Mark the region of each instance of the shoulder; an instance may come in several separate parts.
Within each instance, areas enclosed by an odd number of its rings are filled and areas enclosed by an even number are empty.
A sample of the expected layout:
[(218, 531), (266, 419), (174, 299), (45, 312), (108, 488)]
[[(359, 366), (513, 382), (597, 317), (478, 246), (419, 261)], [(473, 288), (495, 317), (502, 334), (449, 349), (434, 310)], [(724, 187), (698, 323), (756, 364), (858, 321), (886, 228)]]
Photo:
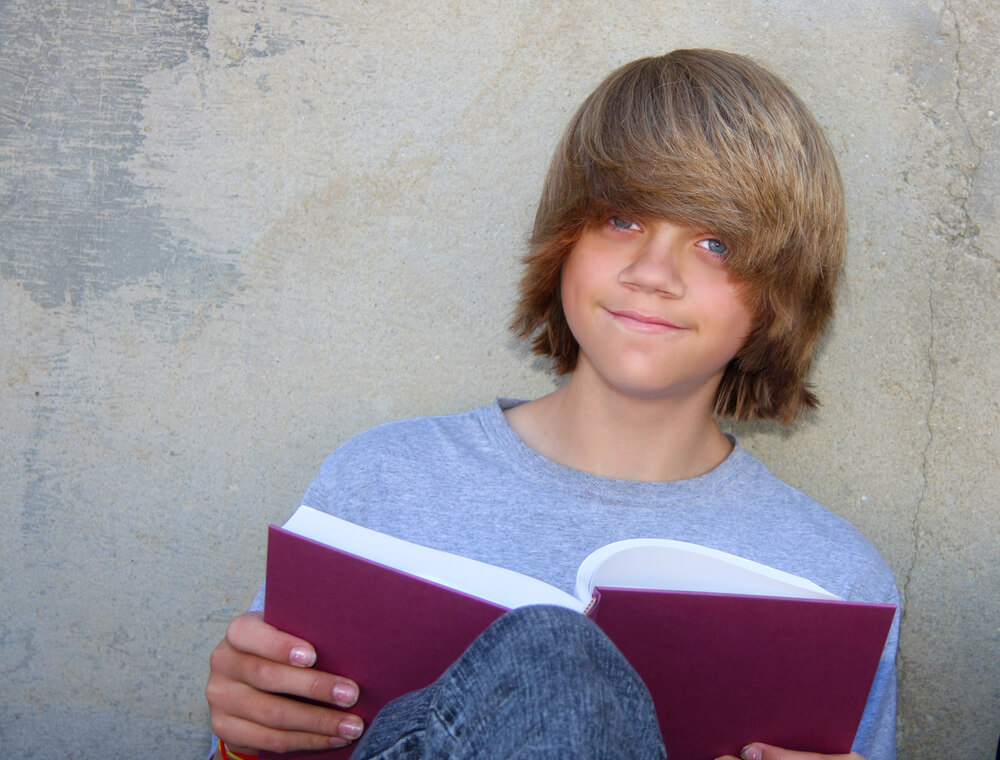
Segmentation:
[(425, 416), (398, 420), (380, 424), (357, 435), (345, 442), (327, 458), (324, 466), (336, 465), (342, 462), (356, 464), (389, 459), (393, 461), (424, 461), (433, 453), (438, 456), (474, 447), (484, 438), (486, 422), (494, 407), (483, 407), (460, 413), (435, 416)]
[(730, 512), (746, 531), (751, 523), (755, 525), (756, 552), (768, 556), (760, 561), (812, 579), (832, 592), (846, 599), (898, 603), (898, 596), (892, 572), (874, 545), (850, 521), (828, 509), (803, 492), (778, 478), (756, 457), (737, 445), (733, 453), (734, 469), (738, 474), (731, 486), (737, 496)]
[(350, 438), (325, 459), (316, 478), (308, 488), (302, 503), (359, 521), (368, 518), (357, 511), (363, 503), (366, 512), (371, 504), (394, 502), (403, 489), (426, 494), (449, 475), (467, 471), (477, 453), (491, 450), (490, 418), (502, 414), (496, 404), (456, 414), (412, 418), (383, 423)]
[[(805, 493), (778, 478), (758, 459), (737, 444), (731, 457), (732, 476), (727, 489), (728, 498), (724, 531), (731, 543), (731, 552), (809, 579), (845, 600), (900, 605), (900, 598), (892, 572), (875, 546), (849, 521), (820, 504)], [(854, 747), (866, 757), (894, 758), (896, 689), (895, 682), (895, 661), (900, 615), (897, 609)]]

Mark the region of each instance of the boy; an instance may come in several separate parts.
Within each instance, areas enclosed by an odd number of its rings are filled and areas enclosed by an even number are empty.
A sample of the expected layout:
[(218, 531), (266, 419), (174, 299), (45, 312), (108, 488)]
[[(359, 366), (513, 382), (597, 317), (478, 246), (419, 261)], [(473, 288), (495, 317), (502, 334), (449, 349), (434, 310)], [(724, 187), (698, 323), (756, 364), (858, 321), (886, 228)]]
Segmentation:
[[(513, 328), (569, 379), (554, 392), (528, 403), (505, 401), (464, 414), (383, 424), (347, 443), (329, 457), (302, 502), (406, 539), (515, 569), (571, 590), (577, 564), (594, 548), (621, 538), (659, 536), (701, 543), (808, 578), (848, 600), (899, 603), (891, 573), (876, 551), (854, 528), (779, 480), (719, 428), (715, 418), (791, 420), (818, 402), (804, 383), (817, 340), (829, 319), (845, 244), (844, 202), (838, 169), (821, 129), (784, 83), (743, 57), (717, 51), (691, 50), (633, 62), (613, 73), (580, 107), (555, 154), (540, 201)], [(571, 620), (528, 621), (514, 612), (503, 633), (488, 632), (474, 646), (480, 661), (453, 665), (477, 673), (459, 692), (462, 703), (492, 677), (480, 666), (501, 667), (503, 639), (529, 628), (533, 642), (555, 630), (560, 646), (502, 675), (516, 684), (502, 699), (538, 701), (515, 710), (516, 736), (532, 734), (530, 756), (585, 756), (567, 737), (595, 726), (611, 736), (587, 736), (584, 743), (612, 741), (613, 752), (589, 745), (592, 756), (661, 757), (643, 695), (603, 642)], [(340, 746), (362, 735), (361, 722), (349, 713), (359, 686), (344, 678), (310, 670), (315, 655), (310, 644), (275, 629), (251, 614), (237, 618), (212, 656), (208, 694), (214, 730), (232, 746), (289, 749)], [(871, 760), (895, 758), (895, 654), (898, 621), (891, 632), (853, 749)], [(364, 757), (417, 757), (415, 747), (394, 743), (408, 731), (429, 745), (428, 700), (441, 709), (443, 686), (380, 713), (357, 751)], [(594, 678), (533, 697), (534, 687), (557, 677), (545, 666), (561, 653), (580, 648), (599, 652), (595, 660), (566, 667), (570, 675), (599, 661)], [(515, 753), (495, 724), (482, 723), (495, 742), (438, 752), (438, 756), (501, 756)], [(802, 760), (819, 756), (752, 744), (743, 751), (746, 760)], [(280, 694), (306, 696), (334, 707), (303, 704)], [(579, 694), (590, 710), (559, 702)], [(596, 683), (625, 684), (608, 697)], [(495, 705), (480, 709), (475, 721), (493, 715)], [(577, 725), (560, 722), (576, 712)]]

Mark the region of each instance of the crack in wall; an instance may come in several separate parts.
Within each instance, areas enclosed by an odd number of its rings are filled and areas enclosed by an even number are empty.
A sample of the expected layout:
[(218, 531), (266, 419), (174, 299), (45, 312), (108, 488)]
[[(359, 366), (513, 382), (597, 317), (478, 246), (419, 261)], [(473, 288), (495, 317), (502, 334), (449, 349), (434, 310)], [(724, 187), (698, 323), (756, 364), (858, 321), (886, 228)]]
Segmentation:
[(927, 284), (927, 302), (929, 327), (926, 354), (930, 390), (924, 416), (924, 421), (926, 428), (926, 441), (921, 453), (921, 461), (919, 469), (921, 484), (910, 527), (912, 537), (912, 552), (909, 563), (905, 569), (900, 589), (904, 604), (900, 625), (905, 625), (909, 617), (909, 608), (905, 601), (909, 595), (909, 589), (921, 550), (921, 539), (924, 508), (927, 503), (931, 469), (930, 455), (934, 442), (934, 428), (932, 417), (938, 401), (938, 371), (935, 353), (935, 340), (937, 324), (935, 310), (934, 272), (928, 269)]
[[(942, 663), (928, 653), (929, 642), (951, 623), (937, 608), (927, 608), (938, 590), (929, 580), (941, 565), (941, 541), (953, 535), (938, 515), (954, 478), (941, 466), (960, 427), (956, 413), (953, 363), (966, 359), (958, 348), (967, 345), (973, 327), (964, 322), (968, 310), (954, 301), (956, 289), (969, 277), (994, 277), (1000, 268), (1000, 258), (983, 243), (979, 221), (989, 234), (991, 224), (981, 205), (991, 183), (989, 146), (984, 129), (983, 72), (974, 63), (981, 53), (970, 8), (955, 0), (941, 6), (933, 36), (924, 40), (937, 48), (937, 55), (911, 58), (912, 91), (909, 105), (920, 113), (925, 152), (907, 159), (929, 191), (921, 198), (928, 240), (923, 256), (926, 332), (920, 351), (920, 367), (929, 384), (922, 404), (923, 439), (914, 442), (916, 492), (908, 525), (910, 554), (898, 576), (901, 593), (908, 602), (901, 613), (904, 632), (899, 651), (899, 673), (902, 687), (901, 755), (920, 756), (926, 739), (939, 735), (959, 709), (926, 692), (926, 685), (942, 688), (939, 677)], [(944, 646), (955, 647), (957, 642), (945, 641)], [(989, 297), (985, 291), (970, 297)]]
[[(948, 189), (945, 203), (940, 206), (930, 226), (932, 233), (940, 236), (947, 251), (958, 246), (976, 248), (972, 240), (980, 232), (973, 222), (968, 206), (976, 174), (982, 159), (982, 151), (973, 139), (970, 127), (962, 112), (962, 38), (958, 15), (945, 3), (942, 12), (940, 36), (948, 38), (954, 48), (952, 82), (954, 93), (949, 105), (956, 115), (963, 134), (976, 151), (976, 161), (968, 166), (956, 152), (954, 141), (950, 141), (947, 155), (950, 161), (941, 169), (946, 176), (955, 173), (961, 178), (961, 186), (957, 190), (951, 181), (943, 183)], [(910, 606), (904, 602), (909, 598), (914, 574), (921, 556), (925, 509), (928, 503), (932, 471), (931, 453), (935, 443), (934, 415), (939, 401), (937, 346), (938, 317), (936, 311), (936, 291), (937, 271), (936, 267), (926, 267), (928, 336), (925, 354), (929, 385), (929, 392), (923, 417), (927, 437), (920, 453), (919, 473), (921, 481), (910, 525), (912, 552), (908, 563), (903, 572), (900, 587), (904, 605), (901, 617), (901, 626), (907, 626), (910, 620)], [(934, 104), (921, 100), (918, 105), (922, 116), (930, 122), (936, 131), (945, 131), (949, 120), (942, 117)], [(899, 674), (905, 673), (908, 648), (904, 639), (899, 648)], [(951, 21), (953, 35), (948, 35), (945, 18)]]
[(967, 75), (963, 60), (964, 44), (960, 16), (946, 1), (943, 5), (943, 13), (949, 17), (954, 29), (955, 46), (954, 57), (955, 75), (954, 79), (955, 93), (953, 103), (954, 111), (964, 136), (975, 157), (970, 161), (965, 161), (963, 156), (955, 156), (955, 167), (963, 179), (961, 192), (950, 191), (950, 197), (955, 203), (958, 218), (950, 222), (939, 215), (939, 219), (950, 242), (963, 244), (967, 254), (974, 258), (1000, 267), (1000, 261), (986, 252), (977, 242), (980, 230), (969, 209), (969, 203), (976, 185), (978, 173), (982, 165), (984, 150), (976, 138), (975, 132), (966, 116), (964, 104), (965, 98), (964, 81)]

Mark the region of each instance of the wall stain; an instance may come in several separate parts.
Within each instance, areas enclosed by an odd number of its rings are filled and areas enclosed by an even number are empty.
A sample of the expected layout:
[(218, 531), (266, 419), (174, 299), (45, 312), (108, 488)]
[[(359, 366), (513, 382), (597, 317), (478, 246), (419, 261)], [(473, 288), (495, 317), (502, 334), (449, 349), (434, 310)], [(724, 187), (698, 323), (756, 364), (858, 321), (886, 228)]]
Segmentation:
[(12, 0), (3, 8), (0, 26), (0, 234), (0, 275), (23, 286), (35, 301), (46, 307), (79, 303), (86, 295), (99, 295), (157, 272), (171, 288), (194, 297), (213, 291), (215, 282), (234, 278), (232, 259), (206, 253), (172, 232), (158, 207), (149, 203), (126, 166), (141, 142), (142, 101), (148, 93), (142, 79), (152, 72), (174, 68), (194, 56), (207, 56), (208, 9), (206, 0), (149, 1), (126, 4)]

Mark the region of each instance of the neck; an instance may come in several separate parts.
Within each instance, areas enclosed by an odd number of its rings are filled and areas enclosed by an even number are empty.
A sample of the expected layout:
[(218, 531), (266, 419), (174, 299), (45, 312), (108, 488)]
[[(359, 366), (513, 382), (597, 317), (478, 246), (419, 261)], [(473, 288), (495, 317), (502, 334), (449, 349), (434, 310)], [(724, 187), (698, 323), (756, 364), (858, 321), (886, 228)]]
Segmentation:
[(719, 428), (712, 413), (712, 399), (675, 398), (641, 398), (599, 388), (574, 375), (565, 386), (544, 397), (507, 411), (508, 421), (525, 443), (545, 457), (571, 468), (607, 477), (638, 481), (674, 481), (702, 475), (719, 465), (730, 453), (732, 445)]

